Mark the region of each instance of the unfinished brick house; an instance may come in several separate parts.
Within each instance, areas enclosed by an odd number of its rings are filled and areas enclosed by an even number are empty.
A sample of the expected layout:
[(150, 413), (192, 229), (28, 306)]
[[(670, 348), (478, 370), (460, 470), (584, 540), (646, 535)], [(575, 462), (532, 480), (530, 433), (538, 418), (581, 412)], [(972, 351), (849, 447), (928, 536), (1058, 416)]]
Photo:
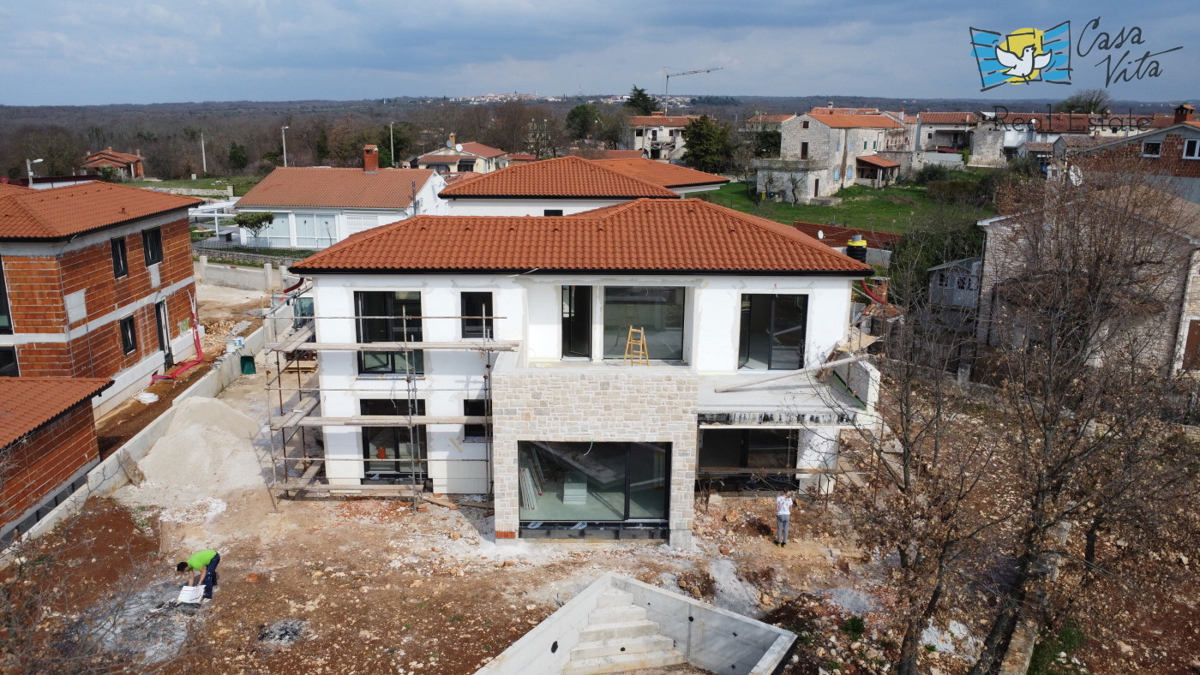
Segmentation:
[(1138, 160), (1148, 172), (1171, 177), (1172, 186), (1186, 199), (1194, 203), (1200, 203), (1200, 121), (1196, 118), (1194, 106), (1184, 103), (1174, 109), (1174, 124), (1168, 127), (1151, 131), (1093, 147), (1086, 154), (1096, 157), (1106, 157)]
[(14, 190), (0, 193), (0, 374), (30, 377), (98, 377), (114, 379), (114, 385), (96, 400), (96, 415), (102, 414), (144, 386), (152, 374), (194, 354), (192, 306), (195, 293), (187, 210), (201, 200), (97, 182), (75, 186), (27, 192)]
[(113, 383), (106, 379), (60, 378), (16, 378), (0, 377), (0, 547), (6, 546), (17, 534), (28, 530), (76, 490), (86, 484), (88, 471), (100, 461), (95, 429), (91, 399)]

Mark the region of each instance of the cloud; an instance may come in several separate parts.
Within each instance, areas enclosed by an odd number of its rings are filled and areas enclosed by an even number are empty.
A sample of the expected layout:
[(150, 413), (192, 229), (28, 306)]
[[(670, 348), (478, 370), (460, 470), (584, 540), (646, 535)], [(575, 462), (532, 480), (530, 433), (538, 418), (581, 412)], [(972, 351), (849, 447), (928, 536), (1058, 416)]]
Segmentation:
[[(1111, 86), (1117, 98), (1178, 99), (1200, 91), (1200, 54), (1193, 37), (1200, 28), (1200, 7), (1178, 0), (1135, 11), (1112, 0), (1093, 3), (1087, 11), (1033, 0), (982, 4), (936, 0), (833, 2), (810, 0), (647, 2), (640, 0), (451, 0), (435, 3), (399, 3), (392, 0), (196, 0), (188, 2), (61, 0), (0, 7), (0, 70), (6, 81), (0, 104), (51, 104), (217, 100), (353, 99), (413, 95), (448, 96), (510, 91), (564, 94), (626, 92), (633, 83), (661, 92), (663, 65), (686, 70), (720, 65), (724, 70), (671, 81), (675, 92), (753, 95), (857, 94), (902, 97), (978, 97), (978, 79), (967, 43), (969, 26), (1006, 31), (1026, 26), (1052, 26), (1069, 17), (1078, 27), (1096, 15), (1113, 34), (1123, 26), (1139, 25), (1152, 51), (1185, 45), (1162, 62), (1164, 76)], [(1063, 90), (1042, 84), (1023, 91), (1004, 86), (987, 96), (1059, 97)], [(1103, 69), (1093, 67), (1098, 56), (1076, 64), (1076, 85), (1102, 85)]]

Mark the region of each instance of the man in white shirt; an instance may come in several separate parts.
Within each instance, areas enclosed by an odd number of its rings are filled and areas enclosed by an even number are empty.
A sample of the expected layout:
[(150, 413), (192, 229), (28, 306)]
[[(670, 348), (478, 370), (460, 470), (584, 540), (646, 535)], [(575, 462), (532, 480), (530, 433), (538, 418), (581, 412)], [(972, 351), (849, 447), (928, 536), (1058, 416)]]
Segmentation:
[(793, 499), (787, 491), (781, 491), (776, 499), (777, 533), (775, 545), (782, 547), (786, 545), (789, 533), (790, 515)]

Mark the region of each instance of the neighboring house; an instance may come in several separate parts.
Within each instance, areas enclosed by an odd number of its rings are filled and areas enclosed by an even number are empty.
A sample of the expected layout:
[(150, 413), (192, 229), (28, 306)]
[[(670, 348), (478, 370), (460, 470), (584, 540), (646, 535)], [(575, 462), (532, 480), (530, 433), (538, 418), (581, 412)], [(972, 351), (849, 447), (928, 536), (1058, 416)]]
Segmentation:
[(928, 269), (930, 311), (936, 315), (938, 326), (956, 333), (970, 335), (975, 328), (975, 318), (979, 300), (982, 269), (982, 259), (977, 257), (951, 261)]
[(59, 504), (87, 483), (87, 472), (100, 461), (91, 399), (112, 385), (109, 379), (0, 377), (0, 548), (6, 547), (19, 534), (27, 532)]
[(1062, 134), (1088, 135), (1106, 140), (1126, 138), (1153, 130), (1172, 126), (1174, 117), (1170, 115), (1099, 114), (1047, 113), (991, 111), (979, 113), (979, 123), (971, 137), (971, 164), (979, 166), (1002, 166), (1009, 160), (1017, 156), (1021, 145), (1026, 142), (1055, 143)]
[(796, 114), (758, 114), (749, 118), (746, 122), (745, 130), (750, 132), (769, 131), (780, 131), (782, 124), (796, 117)]
[(1052, 145), (1052, 154), (1054, 159), (1062, 161), (1103, 143), (1103, 139), (1091, 135), (1079, 134), (1062, 134)]
[(610, 159), (592, 160), (602, 167), (667, 188), (681, 195), (716, 190), (730, 182), (728, 178), (680, 166), (664, 163), (642, 158), (631, 159)]
[[(1155, 249), (1146, 255), (1162, 256), (1175, 271), (1173, 275), (1157, 275), (1147, 283), (1155, 296), (1139, 299), (1133, 312), (1144, 312), (1136, 330), (1146, 343), (1139, 350), (1139, 359), (1150, 371), (1173, 374), (1183, 371), (1200, 373), (1200, 205), (1147, 188), (1141, 188), (1147, 195), (1139, 198), (1143, 209), (1152, 208), (1174, 222), (1165, 223), (1129, 218), (1128, 228), (1141, 228), (1143, 241), (1154, 243)], [(975, 337), (981, 343), (993, 346), (1024, 344), (1038, 339), (1036, 333), (1026, 327), (1022, 313), (1026, 292), (1020, 280), (1025, 246), (1020, 218), (1030, 218), (1030, 213), (1014, 216), (1002, 216), (979, 221), (986, 237), (983, 260), (978, 267), (979, 289)], [(1055, 276), (1050, 282), (1057, 284), (1070, 282), (1065, 276)]]
[(903, 123), (888, 115), (868, 113), (858, 114), (837, 114), (829, 112), (841, 109), (817, 109), (781, 123), (782, 146), (779, 159), (756, 159), (752, 165), (757, 171), (758, 192), (778, 194), (787, 201), (806, 203), (836, 194), (841, 189), (854, 184), (880, 188), (898, 179), (900, 163), (879, 155), (888, 150), (908, 152), (908, 133)]
[(792, 226), (797, 230), (844, 254), (848, 243), (855, 236), (861, 237), (867, 244), (867, 264), (887, 266), (889, 264), (891, 255), (903, 237), (902, 235), (833, 225), (795, 221)]
[(1172, 126), (1098, 145), (1083, 152), (1093, 156), (1137, 160), (1150, 172), (1171, 177), (1172, 181), (1183, 197), (1194, 203), (1200, 203), (1200, 121), (1196, 118), (1194, 108), (1186, 103), (1176, 108)]
[(540, 216), (569, 215), (626, 202), (639, 198), (678, 199), (680, 194), (668, 188), (605, 166), (603, 162), (594, 162), (575, 155), (509, 167), (493, 173), (459, 180), (441, 190), (440, 196), (449, 203), (448, 213), (452, 215), (507, 216)]
[(979, 120), (973, 112), (927, 112), (915, 114), (916, 124), (916, 149), (922, 152), (941, 152), (956, 153), (970, 148), (974, 131)]
[(103, 167), (115, 169), (121, 178), (131, 180), (144, 178), (144, 167), (143, 158), (140, 154), (140, 149), (133, 154), (114, 151), (111, 146), (106, 149), (95, 153), (88, 152), (81, 165), (84, 173), (88, 175), (98, 175)]
[(377, 146), (365, 146), (363, 168), (298, 167), (277, 167), (236, 203), (238, 212), (272, 212), (275, 220), (256, 237), (244, 228), (241, 232), (242, 244), (273, 248), (323, 249), (354, 234), (419, 214), (445, 214), (447, 206), (438, 195), (446, 182), (432, 170), (378, 168)]
[(682, 132), (689, 122), (700, 117), (694, 115), (668, 116), (662, 111), (654, 111), (650, 116), (630, 116), (628, 123), (633, 132), (633, 149), (647, 153), (649, 159), (666, 162), (682, 160), (686, 148)]
[(1049, 163), (1053, 159), (1055, 146), (1054, 143), (1029, 141), (1022, 144), (1017, 152), (1016, 158), (1033, 158), (1037, 163), (1040, 170), (1045, 172)]
[(518, 154), (508, 153), (501, 157), (500, 162), (503, 167), (514, 166), (522, 164), (526, 164), (537, 160), (536, 156), (532, 154)]
[(576, 148), (571, 150), (568, 154), (574, 156), (579, 156), (590, 160), (631, 159), (648, 158), (648, 152), (644, 150), (597, 149), (595, 148)]
[(88, 184), (0, 196), (0, 372), (28, 377), (110, 377), (115, 384), (96, 400), (97, 417), (145, 387), (153, 374), (195, 355), (193, 330), (195, 291), (187, 209), (201, 200), (96, 181)]
[[(431, 482), (434, 493), (495, 494), (497, 537), (669, 538), (672, 545), (690, 545), (696, 480), (754, 469), (829, 468), (836, 464), (838, 430), (872, 415), (879, 373), (863, 362), (834, 366), (830, 382), (802, 369), (820, 367), (847, 338), (852, 283), (871, 274), (871, 269), (784, 225), (694, 199), (642, 199), (568, 217), (420, 217), (393, 224), (336, 245), (291, 267), (313, 281), (320, 395), (327, 479), (331, 487)], [(626, 362), (631, 327), (644, 330), (647, 364)]]
[(440, 174), (471, 173), (485, 174), (503, 168), (507, 165), (504, 159), (506, 152), (477, 142), (455, 143), (455, 134), (451, 134), (447, 146), (421, 156), (415, 162), (418, 169), (430, 169)]

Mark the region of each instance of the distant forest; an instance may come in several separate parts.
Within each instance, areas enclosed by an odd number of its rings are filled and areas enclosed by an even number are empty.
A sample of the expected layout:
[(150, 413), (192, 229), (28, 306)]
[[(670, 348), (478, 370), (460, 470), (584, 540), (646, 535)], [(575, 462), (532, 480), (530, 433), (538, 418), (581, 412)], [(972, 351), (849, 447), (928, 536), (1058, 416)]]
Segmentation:
[[(37, 175), (70, 175), (87, 152), (110, 148), (131, 153), (139, 150), (145, 158), (147, 176), (168, 179), (202, 175), (264, 174), (282, 164), (283, 144), (282, 127), (286, 126), (288, 165), (360, 166), (362, 146), (368, 142), (379, 145), (381, 166), (391, 166), (393, 141), (398, 164), (408, 158), (444, 145), (453, 132), (458, 142), (477, 141), (511, 152), (534, 152), (544, 156), (564, 153), (572, 142), (566, 123), (567, 113), (577, 105), (592, 102), (605, 125), (619, 124), (628, 111), (621, 106), (595, 103), (600, 97), (580, 97), (560, 101), (506, 102), (487, 106), (430, 98), (395, 98), (355, 101), (216, 102), (133, 105), (20, 107), (0, 105), (0, 171), (12, 178), (24, 177), (26, 159), (42, 158)], [(839, 107), (875, 107), (891, 110), (989, 110), (1003, 104), (1013, 111), (1042, 111), (1054, 101), (990, 101), (963, 99), (902, 100), (862, 96), (763, 97), (695, 96), (691, 107), (670, 109), (674, 113), (703, 114), (735, 124), (757, 113), (801, 112), (830, 102)], [(1173, 104), (1115, 101), (1113, 112), (1169, 112)], [(607, 133), (609, 146), (627, 144), (629, 134)]]

